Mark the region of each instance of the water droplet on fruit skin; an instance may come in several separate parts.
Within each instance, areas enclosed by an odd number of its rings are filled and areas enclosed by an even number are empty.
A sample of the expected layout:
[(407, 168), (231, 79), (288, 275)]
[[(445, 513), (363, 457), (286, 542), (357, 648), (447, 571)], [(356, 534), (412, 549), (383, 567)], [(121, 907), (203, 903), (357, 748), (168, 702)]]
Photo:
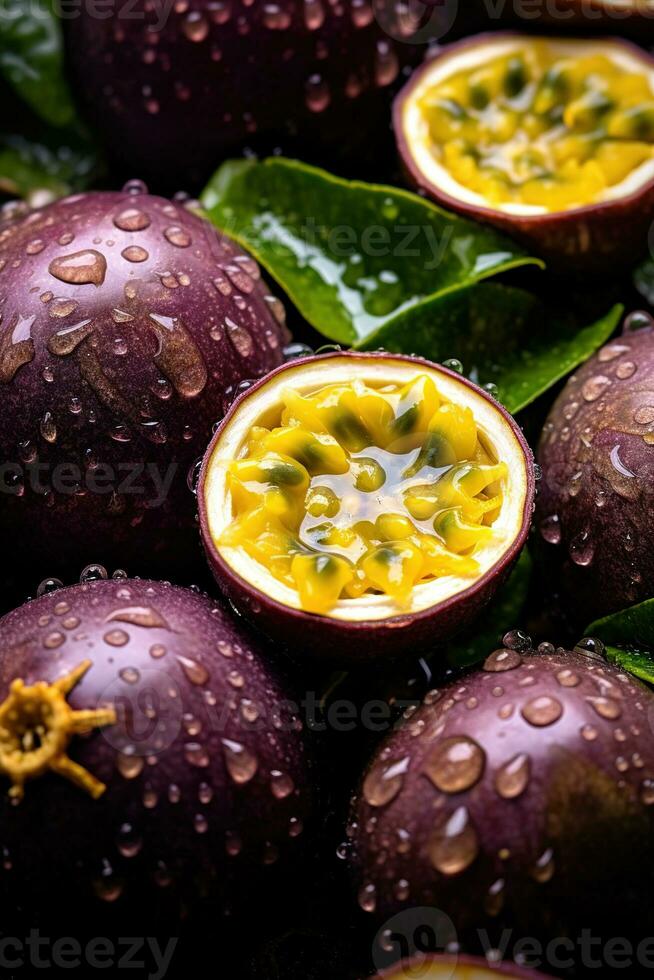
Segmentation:
[(539, 883), (546, 883), (552, 879), (554, 872), (554, 858), (552, 848), (547, 848), (535, 863), (531, 872), (533, 879)]
[(99, 287), (104, 282), (107, 267), (106, 258), (99, 251), (92, 249), (88, 249), (54, 258), (48, 268), (50, 275), (62, 282), (73, 285), (92, 285)]
[(119, 772), (124, 778), (129, 780), (134, 779), (140, 775), (144, 767), (144, 759), (139, 756), (120, 753), (117, 758), (116, 762), (116, 766)]
[(138, 208), (130, 207), (125, 209), (113, 218), (115, 226), (123, 231), (132, 232), (141, 231), (147, 229), (151, 223), (149, 216)]
[(180, 319), (150, 313), (149, 324), (158, 341), (158, 349), (154, 356), (154, 363), (172, 384), (179, 395), (185, 398), (196, 398), (204, 389), (208, 380), (207, 368), (202, 354), (187, 329)]
[(487, 672), (499, 673), (515, 669), (522, 663), (522, 657), (517, 651), (509, 649), (500, 649), (493, 652), (485, 661), (483, 665), (483, 670)]
[(8, 384), (13, 380), (20, 368), (28, 364), (34, 359), (35, 353), (34, 341), (31, 336), (31, 329), (36, 317), (35, 315), (29, 318), (17, 315), (0, 334), (0, 384)]
[(63, 583), (60, 579), (54, 578), (45, 578), (39, 585), (36, 593), (38, 597), (52, 593), (63, 587)]
[(404, 776), (408, 770), (410, 759), (406, 756), (399, 760), (390, 763), (384, 760), (376, 762), (365, 778), (363, 785), (363, 797), (369, 805), (375, 807), (384, 807), (393, 800), (401, 790), (404, 780)]
[(466, 808), (461, 806), (443, 819), (436, 829), (429, 842), (429, 854), (432, 865), (439, 871), (449, 877), (464, 872), (473, 862), (479, 853), (479, 841)]
[(198, 768), (205, 768), (209, 766), (210, 762), (210, 758), (208, 752), (202, 744), (195, 742), (188, 742), (184, 747), (184, 753), (186, 761), (191, 765)]
[(118, 849), (121, 855), (126, 858), (131, 858), (136, 856), (140, 851), (143, 844), (143, 840), (130, 823), (125, 823), (120, 826), (117, 842)]
[(430, 752), (424, 766), (424, 772), (439, 790), (448, 793), (458, 793), (469, 789), (479, 781), (485, 766), (485, 754), (482, 748), (471, 738), (464, 736), (453, 736), (438, 742)]
[(276, 799), (284, 799), (293, 793), (295, 786), (292, 778), (288, 775), (279, 770), (272, 770), (271, 775), (271, 790)]
[(176, 659), (188, 680), (195, 686), (201, 686), (207, 683), (210, 675), (206, 667), (194, 659), (180, 655), (176, 655)]
[(377, 903), (376, 889), (374, 884), (365, 884), (360, 890), (358, 894), (358, 902), (360, 907), (364, 912), (371, 913), (375, 911)]
[(622, 708), (618, 701), (611, 698), (603, 697), (588, 697), (585, 699), (600, 717), (607, 720), (616, 720), (622, 716)]
[(594, 546), (589, 530), (583, 530), (572, 539), (569, 546), (569, 553), (572, 560), (577, 566), (584, 567), (591, 565), (594, 557)]
[(530, 779), (530, 758), (524, 753), (519, 753), (500, 767), (495, 774), (495, 788), (501, 797), (507, 799), (514, 799), (520, 796), (526, 789)]
[(559, 719), (563, 712), (563, 708), (560, 702), (555, 698), (546, 695), (542, 695), (532, 699), (523, 706), (521, 713), (524, 719), (530, 724), (537, 727), (543, 727), (551, 725)]
[(146, 249), (136, 245), (131, 245), (122, 250), (121, 255), (127, 261), (133, 263), (141, 263), (147, 261), (149, 257), (149, 254)]
[(255, 755), (241, 743), (228, 739), (222, 740), (224, 758), (228, 773), (235, 783), (242, 785), (250, 781), (255, 775), (258, 769), (258, 761)]

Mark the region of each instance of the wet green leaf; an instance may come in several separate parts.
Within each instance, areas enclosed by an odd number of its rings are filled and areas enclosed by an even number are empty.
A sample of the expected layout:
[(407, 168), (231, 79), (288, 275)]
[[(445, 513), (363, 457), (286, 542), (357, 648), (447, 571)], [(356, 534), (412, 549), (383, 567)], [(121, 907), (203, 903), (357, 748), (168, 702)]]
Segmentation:
[(63, 43), (61, 25), (54, 13), (51, 0), (0, 0), (0, 73), (41, 118), (56, 126), (65, 125), (72, 121), (76, 114), (64, 73)]
[(649, 599), (643, 602), (596, 621), (586, 628), (586, 635), (598, 638), (605, 644), (608, 659), (641, 679), (654, 684), (654, 599)]
[(649, 257), (635, 268), (633, 275), (634, 286), (649, 305), (654, 305), (654, 258)]
[(282, 159), (273, 159), (260, 163), (249, 160), (228, 162), (216, 173), (201, 198), (213, 222), (250, 250), (283, 288), (305, 319), (328, 339), (354, 346), (397, 320), (405, 330), (412, 324), (412, 312), (422, 303), (518, 266), (540, 264), (520, 247), (487, 226), (477, 225), (440, 209), (420, 197), (396, 188), (346, 181), (300, 163)]
[(616, 305), (601, 319), (580, 329), (572, 313), (547, 309), (541, 301), (528, 292), (494, 283), (481, 283), (422, 303), (419, 307), (398, 316), (393, 322), (375, 333), (362, 346), (369, 349), (381, 347), (396, 353), (416, 353), (439, 362), (452, 358), (461, 361), (466, 375), (480, 384), (491, 382), (498, 386), (500, 399), (510, 412), (517, 413), (585, 360), (610, 337), (621, 319), (622, 307)]
[(453, 666), (462, 667), (472, 665), (481, 661), (500, 645), (503, 636), (509, 629), (521, 627), (521, 619), (527, 600), (533, 562), (526, 548), (522, 552), (509, 578), (487, 610), (483, 614), (476, 626), (457, 637), (447, 648), (448, 659)]
[(67, 133), (65, 145), (59, 145), (58, 141), (53, 141), (51, 146), (40, 142), (33, 142), (20, 136), (0, 136), (0, 193), (24, 198), (42, 204), (45, 198), (55, 198), (86, 188), (98, 171), (99, 161), (93, 148), (78, 137)]

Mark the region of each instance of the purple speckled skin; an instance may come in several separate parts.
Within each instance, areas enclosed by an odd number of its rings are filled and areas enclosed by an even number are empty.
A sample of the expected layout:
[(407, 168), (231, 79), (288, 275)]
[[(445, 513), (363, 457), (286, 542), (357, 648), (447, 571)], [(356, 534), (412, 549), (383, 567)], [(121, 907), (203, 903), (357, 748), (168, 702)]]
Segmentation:
[[(597, 275), (633, 264), (633, 256), (641, 254), (647, 247), (648, 234), (654, 217), (654, 178), (644, 184), (635, 192), (607, 202), (541, 215), (526, 216), (510, 214), (468, 203), (449, 194), (426, 177), (414, 159), (412, 151), (412, 134), (405, 132), (402, 124), (405, 103), (412, 98), (415, 87), (431, 69), (434, 61), (451, 58), (470, 48), (480, 48), (496, 38), (517, 36), (512, 32), (482, 34), (448, 45), (414, 73), (395, 99), (393, 114), (393, 122), (400, 159), (410, 182), (442, 206), (474, 220), (488, 223), (520, 241), (548, 263), (549, 269), (563, 276), (585, 274)], [(631, 55), (636, 54), (650, 72), (654, 66), (654, 58), (644, 50), (620, 38), (606, 38), (606, 46), (614, 44)]]
[(10, 464), (1, 474), (2, 497), (0, 515), (3, 540), (22, 554), (39, 555), (41, 575), (66, 575), (93, 560), (139, 573), (161, 573), (172, 554), (180, 564), (196, 551), (195, 502), (187, 483), (190, 468), (202, 454), (223, 411), (222, 397), (227, 387), (263, 374), (280, 363), (286, 335), (281, 304), (269, 296), (256, 263), (236, 245), (179, 203), (149, 195), (134, 181), (122, 192), (102, 192), (70, 197), (0, 226), (0, 297), (3, 303), (0, 330), (0, 460)]
[(371, 4), (357, 0), (283, 0), (275, 4), (234, 0), (218, 4), (204, 0), (179, 10), (173, 7), (162, 21), (161, 5), (136, 0), (129, 17), (96, 17), (89, 7), (67, 21), (68, 51), (75, 87), (113, 155), (137, 172), (169, 181), (205, 178), (226, 156), (245, 144), (263, 146), (269, 153), (279, 142), (287, 155), (300, 147), (304, 158), (319, 146), (340, 155), (362, 147), (388, 129), (389, 87), (396, 81), (403, 66), (418, 63), (426, 51), (425, 43), (407, 44), (398, 12), (407, 6), (394, 0), (377, 3), (375, 16)]
[(573, 622), (584, 629), (592, 620), (650, 597), (654, 590), (654, 551), (651, 531), (654, 523), (654, 328), (644, 328), (613, 339), (570, 378), (550, 412), (541, 437), (537, 457), (543, 471), (537, 497), (536, 526), (548, 577)]
[[(304, 740), (284, 703), (289, 696), (266, 663), (267, 652), (251, 633), (205, 596), (164, 583), (131, 580), (99, 581), (60, 590), (24, 605), (0, 620), (0, 700), (5, 698), (12, 679), (52, 682), (88, 658), (93, 665), (67, 699), (76, 710), (114, 704), (119, 723), (71, 741), (68, 754), (108, 786), (97, 801), (59, 775), (48, 773), (27, 783), (23, 800), (12, 806), (6, 794), (10, 783), (0, 777), (0, 846), (11, 869), (3, 873), (0, 888), (7, 912), (21, 906), (29, 923), (54, 913), (53, 896), (64, 905), (72, 923), (85, 914), (98, 925), (106, 914), (136, 915), (140, 928), (152, 917), (185, 914), (207, 896), (217, 902), (217, 918), (281, 873), (288, 874), (293, 855), (303, 850), (302, 825), (309, 811), (307, 790), (310, 780)], [(227, 771), (223, 739), (239, 745), (257, 762), (251, 779), (238, 785)], [(273, 770), (284, 793), (274, 791)], [(118, 754), (127, 753), (133, 748), (132, 764)]]
[[(513, 930), (513, 942), (522, 937), (579, 937), (581, 927), (591, 927), (604, 938), (631, 935), (649, 927), (654, 860), (652, 838), (652, 781), (654, 774), (654, 695), (639, 682), (598, 658), (569, 652), (518, 656), (511, 652), (518, 664), (499, 672), (483, 668), (432, 694), (378, 749), (365, 775), (399, 763), (399, 787), (392, 798), (375, 807), (367, 800), (376, 798), (364, 780), (354, 800), (350, 828), (356, 893), (373, 886), (375, 924), (410, 907), (433, 906), (451, 918), (461, 944), (479, 942), (478, 929), (487, 929), (496, 946), (504, 927)], [(442, 780), (444, 770), (432, 762), (449, 738), (458, 746), (463, 736), (474, 741), (480, 762), (475, 776), (439, 787), (424, 770), (432, 758), (431, 770)], [(498, 771), (521, 753), (527, 758), (527, 775), (512, 798), (498, 791)], [(539, 725), (526, 720), (530, 710), (550, 711), (557, 710)], [(446, 823), (449, 829), (449, 852), (433, 842)], [(445, 852), (451, 861), (448, 872), (436, 869)], [(464, 850), (458, 834), (469, 835)]]
[[(405, 362), (409, 371), (424, 365), (457, 380), (463, 388), (472, 388), (492, 403), (497, 412), (499, 424), (511, 426), (522, 451), (521, 459), (513, 461), (526, 469), (527, 488), (522, 527), (516, 539), (495, 566), (465, 590), (436, 605), (421, 611), (377, 621), (348, 622), (309, 613), (283, 605), (257, 589), (236, 574), (220, 555), (210, 533), (204, 487), (210, 460), (227, 422), (273, 378), (286, 369), (298, 370), (298, 361), (282, 366), (250, 388), (234, 403), (214, 437), (205, 455), (198, 484), (198, 502), (202, 540), (211, 569), (222, 590), (241, 611), (271, 637), (286, 647), (290, 655), (300, 660), (319, 658), (335, 663), (354, 664), (401, 656), (416, 650), (429, 650), (472, 622), (488, 603), (509, 574), (528, 536), (534, 504), (535, 486), (533, 456), (517, 424), (501, 405), (467, 379), (441, 366), (417, 357), (374, 352), (351, 352), (348, 356), (359, 360), (364, 374), (366, 361), (382, 358)], [(327, 362), (333, 357), (343, 357), (343, 352), (318, 356)]]

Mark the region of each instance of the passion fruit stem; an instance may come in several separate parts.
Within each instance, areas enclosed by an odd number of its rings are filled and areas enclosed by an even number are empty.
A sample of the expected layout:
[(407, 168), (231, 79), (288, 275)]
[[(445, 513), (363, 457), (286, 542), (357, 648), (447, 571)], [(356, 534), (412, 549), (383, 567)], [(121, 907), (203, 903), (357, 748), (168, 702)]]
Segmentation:
[(63, 776), (97, 799), (104, 793), (106, 786), (65, 754), (73, 734), (89, 732), (97, 727), (116, 724), (116, 713), (113, 707), (74, 711), (66, 701), (66, 695), (76, 686), (92, 665), (90, 660), (85, 660), (69, 673), (51, 684), (41, 681), (29, 686), (19, 677), (12, 681), (9, 694), (0, 707), (0, 771), (11, 780), (10, 796), (16, 803), (23, 798), (25, 781), (39, 777), (49, 770)]

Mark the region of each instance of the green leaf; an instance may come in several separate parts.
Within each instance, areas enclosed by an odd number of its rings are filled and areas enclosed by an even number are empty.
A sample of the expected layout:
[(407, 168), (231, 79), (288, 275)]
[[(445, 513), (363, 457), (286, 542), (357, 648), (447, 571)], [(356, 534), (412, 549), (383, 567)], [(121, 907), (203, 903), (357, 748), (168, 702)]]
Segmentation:
[(422, 303), (500, 273), (526, 264), (543, 265), (520, 247), (487, 226), (477, 225), (440, 209), (420, 197), (396, 188), (346, 181), (298, 162), (276, 158), (261, 163), (250, 160), (228, 162), (216, 173), (201, 198), (213, 222), (247, 248), (280, 284), (304, 318), (328, 339), (347, 344), (359, 343), (399, 318), (404, 325), (410, 322), (409, 314)]
[(57, 140), (50, 145), (34, 142), (19, 136), (0, 136), (0, 193), (34, 200), (43, 203), (43, 192), (50, 198), (56, 198), (86, 188), (98, 171), (99, 161), (93, 148), (78, 137), (67, 133), (66, 143), (60, 146)]
[(621, 319), (622, 307), (616, 306), (595, 323), (580, 329), (571, 313), (548, 309), (533, 295), (522, 290), (493, 283), (483, 283), (441, 295), (401, 315), (359, 345), (371, 350), (379, 346), (396, 353), (415, 353), (439, 362), (451, 358), (461, 361), (467, 376), (481, 384), (491, 382), (498, 386), (500, 399), (510, 412), (517, 413), (585, 360), (610, 337)]
[(0, 72), (18, 93), (42, 119), (56, 126), (64, 126), (73, 120), (75, 113), (73, 102), (64, 74), (63, 40), (60, 22), (54, 13), (51, 0), (0, 0)]
[(633, 282), (636, 289), (643, 297), (649, 305), (654, 305), (654, 258), (650, 257), (637, 266), (633, 273)]
[(586, 629), (586, 635), (600, 639), (605, 645), (607, 658), (631, 673), (650, 683), (654, 683), (654, 599), (648, 599), (643, 602), (596, 621)]
[(501, 642), (502, 636), (510, 629), (518, 627), (527, 601), (533, 562), (526, 547), (522, 552), (509, 578), (487, 610), (482, 615), (481, 622), (474, 628), (457, 637), (447, 648), (449, 662), (454, 666), (462, 667), (472, 665), (486, 658)]

